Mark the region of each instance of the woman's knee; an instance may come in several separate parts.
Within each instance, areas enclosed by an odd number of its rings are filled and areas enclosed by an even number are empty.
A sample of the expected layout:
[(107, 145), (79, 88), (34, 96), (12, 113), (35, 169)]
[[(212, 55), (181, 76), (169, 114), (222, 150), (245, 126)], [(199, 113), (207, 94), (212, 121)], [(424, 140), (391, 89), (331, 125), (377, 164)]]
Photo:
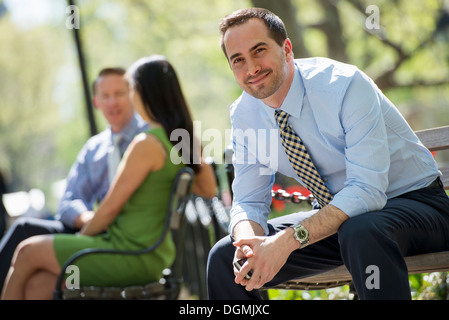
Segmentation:
[(30, 254), (33, 249), (32, 250), (33, 242), (29, 240), (32, 238), (21, 241), (16, 248), (13, 256), (11, 264), (12, 266), (16, 266), (17, 264), (26, 263), (26, 262), (31, 260), (30, 255)]
[(19, 264), (26, 264), (31, 267), (31, 266), (36, 265), (38, 266), (40, 261), (49, 256), (50, 252), (48, 250), (44, 250), (47, 245), (47, 241), (52, 241), (52, 237), (44, 235), (40, 235), (36, 236), (33, 236), (20, 242), (16, 248), (14, 254), (12, 261), (12, 265), (16, 266)]

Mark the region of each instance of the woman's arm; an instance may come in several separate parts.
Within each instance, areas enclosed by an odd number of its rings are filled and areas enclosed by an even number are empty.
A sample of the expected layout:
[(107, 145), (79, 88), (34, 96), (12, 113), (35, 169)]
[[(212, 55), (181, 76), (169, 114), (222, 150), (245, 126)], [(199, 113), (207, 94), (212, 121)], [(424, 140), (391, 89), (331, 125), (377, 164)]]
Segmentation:
[(201, 142), (195, 135), (193, 138), (195, 140), (193, 143), (194, 146), (201, 146), (200, 148), (196, 148), (191, 152), (197, 153), (192, 159), (201, 159), (200, 170), (196, 172), (192, 188), (192, 192), (197, 195), (206, 198), (211, 198), (215, 196), (217, 191), (217, 183), (215, 175), (212, 166), (206, 163), (203, 158)]
[(81, 229), (81, 234), (86, 235), (95, 235), (105, 231), (120, 212), (122, 208), (131, 196), (144, 180), (150, 171), (154, 171), (162, 168), (167, 155), (166, 151), (159, 141), (154, 136), (143, 133), (138, 135), (131, 143), (126, 152), (123, 158), (123, 165), (120, 166), (116, 176), (109, 190), (92, 219)]
[(201, 168), (199, 172), (195, 174), (194, 184), (193, 185), (192, 190), (194, 194), (201, 196), (205, 198), (211, 198), (215, 196), (217, 191), (217, 184), (214, 172), (212, 166), (204, 162), (204, 159), (201, 159)]

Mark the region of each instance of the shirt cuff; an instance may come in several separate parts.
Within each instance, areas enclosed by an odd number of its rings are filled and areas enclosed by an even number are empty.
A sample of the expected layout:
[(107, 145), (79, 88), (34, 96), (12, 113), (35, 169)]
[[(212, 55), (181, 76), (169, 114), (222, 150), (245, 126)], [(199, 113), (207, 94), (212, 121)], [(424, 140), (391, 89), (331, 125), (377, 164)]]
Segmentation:
[(265, 235), (269, 234), (267, 221), (269, 212), (261, 211), (263, 210), (258, 210), (254, 211), (254, 208), (248, 206), (242, 205), (235, 205), (231, 210), (231, 221), (229, 227), (229, 231), (232, 236), (233, 230), (237, 223), (241, 221), (250, 220), (255, 222), (261, 226)]
[(386, 204), (387, 198), (385, 194), (380, 192), (373, 192), (369, 195), (361, 189), (357, 187), (346, 187), (336, 194), (330, 204), (336, 207), (342, 211), (350, 217), (350, 218), (367, 212), (378, 210), (382, 209)]
[(74, 222), (75, 220), (82, 212), (89, 211), (89, 210), (81, 200), (72, 200), (74, 201), (70, 201), (67, 205), (63, 205), (60, 211), (61, 212), (58, 217), (59, 220), (65, 225), (71, 228), (74, 228)]

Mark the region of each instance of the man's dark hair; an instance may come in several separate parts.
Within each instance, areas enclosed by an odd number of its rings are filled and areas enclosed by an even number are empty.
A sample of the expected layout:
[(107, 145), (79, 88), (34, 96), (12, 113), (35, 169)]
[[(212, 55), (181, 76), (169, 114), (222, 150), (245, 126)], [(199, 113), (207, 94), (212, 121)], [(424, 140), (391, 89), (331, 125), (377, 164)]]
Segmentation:
[(221, 21), (219, 26), (220, 34), (220, 45), (226, 57), (227, 57), (226, 49), (224, 43), (224, 36), (227, 30), (231, 27), (241, 25), (245, 23), (249, 20), (255, 18), (263, 20), (269, 31), (269, 34), (274, 41), (281, 47), (288, 36), (283, 21), (276, 15), (270, 11), (266, 9), (260, 8), (246, 8), (238, 10), (224, 17)]
[(112, 75), (117, 75), (124, 76), (126, 72), (127, 71), (123, 68), (119, 67), (107, 67), (109, 68), (104, 68), (101, 70), (100, 71), (97, 77), (94, 81), (92, 86), (93, 94), (94, 96), (96, 92), (96, 87), (100, 78), (105, 76)]

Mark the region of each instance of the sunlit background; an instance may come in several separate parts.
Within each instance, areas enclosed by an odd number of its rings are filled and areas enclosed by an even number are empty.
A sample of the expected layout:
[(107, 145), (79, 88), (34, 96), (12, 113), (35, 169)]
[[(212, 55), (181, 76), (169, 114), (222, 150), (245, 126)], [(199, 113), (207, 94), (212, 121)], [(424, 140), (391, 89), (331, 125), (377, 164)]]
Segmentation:
[[(355, 64), (373, 78), (405, 116), (414, 130), (449, 124), (449, 6), (446, 0), (347, 1), (329, 0), (312, 1), (308, 0), (257, 1), (229, 0), (93, 0), (77, 0), (76, 4), (80, 13), (80, 34), (89, 82), (93, 80), (100, 69), (107, 66), (128, 66), (140, 57), (152, 54), (164, 54), (174, 65), (180, 77), (182, 86), (196, 120), (201, 121), (201, 130), (212, 128), (222, 133), (222, 141), (214, 142), (224, 147), (226, 143), (225, 130), (229, 128), (229, 106), (241, 93), (218, 44), (218, 23), (223, 16), (239, 8), (247, 6), (266, 6), (284, 19), (293, 42), (296, 57), (325, 56)], [(78, 152), (91, 133), (88, 120), (73, 30), (66, 27), (68, 2), (60, 0), (0, 0), (0, 170), (4, 175), (9, 192), (28, 192), (33, 189), (41, 190), (40, 197), (45, 199), (43, 207), (46, 214), (53, 216), (64, 179)], [(374, 18), (367, 8), (374, 4), (379, 10), (378, 20), (379, 28), (368, 30), (366, 22)], [(106, 125), (100, 114), (94, 111), (97, 128), (100, 132)], [(223, 151), (218, 149), (213, 156), (219, 160)], [(443, 161), (449, 161), (447, 155), (437, 155)]]

